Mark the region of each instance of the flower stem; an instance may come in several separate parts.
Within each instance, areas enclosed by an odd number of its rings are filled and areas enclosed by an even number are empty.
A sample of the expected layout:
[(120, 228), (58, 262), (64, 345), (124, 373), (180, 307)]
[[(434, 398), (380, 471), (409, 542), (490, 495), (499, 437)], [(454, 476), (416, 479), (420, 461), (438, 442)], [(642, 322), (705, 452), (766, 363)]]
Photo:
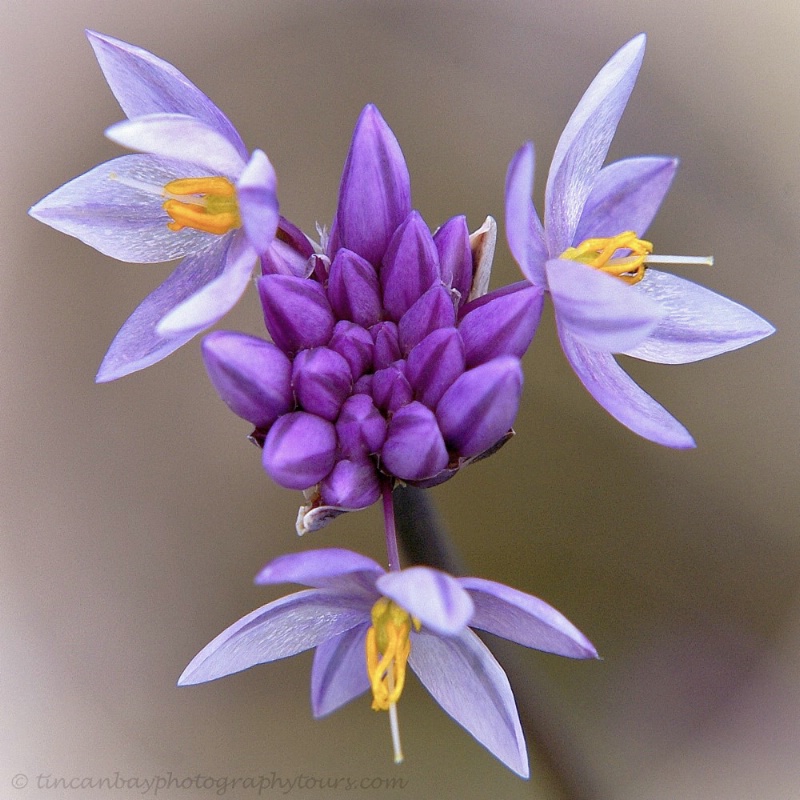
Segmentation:
[(389, 571), (400, 571), (400, 564), (396, 532), (393, 499), (392, 483), (388, 479), (383, 481), (382, 491), (385, 533)]

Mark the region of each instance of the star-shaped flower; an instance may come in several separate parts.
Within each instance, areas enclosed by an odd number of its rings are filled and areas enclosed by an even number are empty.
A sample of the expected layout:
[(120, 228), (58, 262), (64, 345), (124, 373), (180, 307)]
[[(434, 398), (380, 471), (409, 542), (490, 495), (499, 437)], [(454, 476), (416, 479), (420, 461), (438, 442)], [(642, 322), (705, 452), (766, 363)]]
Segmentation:
[(631, 158), (602, 167), (616, 128), (635, 82), (644, 55), (645, 37), (642, 33), (623, 46), (599, 72), (575, 109), (556, 146), (546, 186), (544, 226), (531, 201), (534, 167), (534, 144), (526, 143), (510, 162), (506, 186), (506, 224), (509, 247), (529, 282), (548, 291), (553, 301), (558, 332), (565, 355), (585, 387), (610, 414), (641, 436), (666, 446), (684, 448), (695, 446), (689, 431), (635, 383), (616, 362), (612, 354), (623, 354), (654, 362), (676, 364), (700, 360), (753, 343), (775, 331), (770, 324), (743, 306), (682, 278), (649, 268), (648, 263), (697, 263), (696, 259), (651, 256), (653, 245), (641, 239), (667, 193), (678, 164), (676, 159), (654, 156)]
[(504, 671), (470, 626), (533, 648), (573, 658), (597, 658), (595, 647), (562, 615), (540, 599), (498, 583), (478, 578), (456, 578), (426, 566), (387, 572), (371, 559), (351, 551), (331, 548), (281, 556), (264, 567), (255, 580), (258, 584), (297, 583), (311, 588), (279, 599), (245, 616), (219, 635), (194, 658), (179, 679), (179, 685), (202, 683), (316, 647), (311, 676), (311, 701), (314, 717), (327, 715), (371, 688), (374, 709), (390, 711), (396, 760), (402, 760), (395, 707), (402, 691), (407, 663), (441, 707), (504, 764), (524, 778), (529, 774), (526, 748), (513, 695)]
[(243, 294), (258, 256), (269, 248), (279, 220), (275, 172), (263, 151), (248, 153), (237, 131), (220, 109), (175, 68), (142, 49), (94, 32), (87, 33), (106, 80), (129, 120), (113, 126), (106, 133), (114, 141), (142, 153), (120, 157), (95, 168), (59, 188), (29, 209), (32, 216), (56, 229), (76, 237), (105, 254), (122, 261), (148, 263), (183, 259), (169, 278), (141, 303), (117, 334), (99, 369), (97, 381), (109, 381), (156, 363), (223, 316)]

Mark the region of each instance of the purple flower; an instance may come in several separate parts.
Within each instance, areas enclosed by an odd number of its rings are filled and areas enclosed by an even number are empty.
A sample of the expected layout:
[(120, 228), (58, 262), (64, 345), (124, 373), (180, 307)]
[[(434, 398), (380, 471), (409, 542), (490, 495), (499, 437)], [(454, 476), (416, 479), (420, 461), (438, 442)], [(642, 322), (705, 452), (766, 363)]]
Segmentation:
[(688, 363), (751, 344), (775, 331), (771, 325), (741, 305), (676, 276), (648, 268), (648, 263), (698, 263), (697, 259), (651, 256), (653, 245), (641, 239), (668, 190), (677, 167), (677, 159), (653, 156), (630, 158), (602, 167), (617, 125), (632, 90), (644, 55), (645, 37), (642, 33), (623, 46), (600, 71), (575, 109), (556, 147), (546, 185), (544, 226), (531, 202), (534, 167), (534, 144), (526, 143), (510, 162), (506, 186), (506, 224), (509, 247), (529, 282), (551, 293), (558, 332), (565, 355), (587, 389), (610, 414), (641, 436), (669, 447), (684, 448), (695, 446), (688, 430), (632, 381), (611, 355), (618, 353), (660, 363)]
[[(210, 377), (226, 404), (255, 426), (254, 440), (263, 445), (263, 468), (283, 487), (304, 489), (307, 499), (298, 516), (298, 533), (317, 529), (341, 511), (366, 507), (377, 500), (383, 481), (429, 486), (449, 479), (462, 467), (506, 442), (518, 408), (522, 385), (520, 359), (533, 337), (541, 310), (544, 291), (525, 282), (487, 294), (496, 233), (492, 219), (470, 236), (464, 217), (454, 217), (432, 234), (419, 213), (412, 208), (408, 170), (397, 140), (374, 105), (365, 107), (358, 121), (342, 177), (337, 211), (330, 230), (318, 245), (305, 237), (289, 222), (282, 219), (279, 233), (264, 256), (258, 286), (271, 343), (256, 346), (252, 337), (218, 331), (205, 338), (203, 350)], [(292, 369), (263, 369), (265, 360), (283, 364), (278, 352)]]
[(396, 705), (403, 689), (407, 663), (441, 707), (502, 762), (523, 778), (529, 775), (527, 754), (513, 695), (504, 671), (470, 627), (486, 631), (529, 647), (573, 658), (597, 658), (596, 649), (565, 617), (542, 600), (499, 583), (478, 578), (456, 578), (426, 566), (388, 573), (370, 558), (345, 549), (323, 549), (281, 556), (263, 568), (256, 579), (257, 584), (298, 583), (312, 588), (280, 598), (242, 618), (217, 637), (195, 657), (178, 680), (179, 685), (197, 684), (315, 648), (311, 679), (311, 701), (314, 717), (327, 715), (371, 688), (373, 709), (390, 711), (397, 761), (402, 760), (397, 729)]
[(108, 83), (129, 120), (110, 127), (106, 134), (115, 142), (141, 152), (104, 163), (56, 190), (31, 208), (29, 214), (56, 229), (76, 237), (105, 254), (123, 261), (149, 263), (183, 259), (167, 280), (141, 303), (117, 334), (99, 369), (97, 381), (109, 381), (156, 363), (221, 318), (243, 294), (258, 257), (270, 247), (279, 220), (275, 172), (263, 151), (247, 152), (241, 138), (225, 115), (175, 68), (142, 49), (91, 31), (87, 34)]

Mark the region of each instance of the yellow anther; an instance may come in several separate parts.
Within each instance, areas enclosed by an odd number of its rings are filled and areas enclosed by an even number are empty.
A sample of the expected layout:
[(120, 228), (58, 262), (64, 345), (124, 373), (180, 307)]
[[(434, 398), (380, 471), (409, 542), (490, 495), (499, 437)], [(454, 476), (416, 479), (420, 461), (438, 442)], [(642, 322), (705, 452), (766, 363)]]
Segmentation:
[(226, 178), (219, 176), (178, 179), (165, 184), (163, 193), (166, 198), (162, 206), (172, 221), (166, 224), (170, 230), (179, 231), (186, 227), (218, 235), (222, 235), (241, 226), (241, 222), (234, 185)]
[[(587, 239), (576, 247), (570, 247), (561, 254), (560, 258), (579, 262), (617, 277), (630, 284), (638, 283), (644, 276), (647, 256), (653, 252), (653, 243), (637, 238), (635, 232), (629, 230), (614, 237)], [(623, 255), (615, 256), (619, 251), (623, 251)]]
[(373, 624), (367, 632), (366, 643), (366, 653), (367, 669), (373, 695), (372, 709), (377, 710), (387, 710), (399, 700), (404, 686), (407, 661), (412, 646), (409, 637), (412, 625), (418, 632), (421, 626), (419, 621), (391, 600), (383, 596), (374, 605), (371, 614)]

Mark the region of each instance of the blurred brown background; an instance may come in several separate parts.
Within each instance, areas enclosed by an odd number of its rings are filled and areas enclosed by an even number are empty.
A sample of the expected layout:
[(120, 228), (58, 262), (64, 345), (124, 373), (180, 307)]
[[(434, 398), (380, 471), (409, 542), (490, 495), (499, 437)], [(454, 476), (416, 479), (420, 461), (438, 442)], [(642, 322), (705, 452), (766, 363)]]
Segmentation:
[[(111, 385), (94, 386), (93, 373), (118, 327), (169, 268), (118, 264), (26, 217), (27, 207), (64, 181), (121, 152), (101, 132), (122, 117), (82, 34), (87, 26), (145, 47), (178, 66), (229, 114), (250, 147), (265, 148), (279, 172), (282, 211), (309, 231), (333, 213), (341, 168), (358, 110), (375, 101), (402, 143), (411, 171), (415, 204), (433, 227), (452, 214), (467, 213), (473, 229), (491, 212), (502, 223), (504, 169), (517, 146), (532, 137), (538, 149), (537, 204), (557, 136), (595, 72), (622, 43), (642, 29), (650, 35), (644, 67), (610, 155), (677, 154), (683, 166), (650, 236), (663, 253), (715, 254), (717, 266), (685, 274), (758, 310), (778, 327), (779, 335), (738, 353), (683, 368), (630, 363), (630, 372), (689, 427), (699, 443), (697, 452), (670, 452), (640, 440), (606, 416), (569, 373), (547, 315), (525, 363), (527, 388), (514, 442), (433, 494), (472, 571), (540, 595), (568, 615), (595, 642), (605, 661), (579, 664), (520, 650), (532, 677), (545, 670), (551, 696), (574, 739), (577, 760), (613, 800), (788, 798), (800, 797), (800, 537), (798, 533), (798, 165), (800, 14), (796, 0), (715, 4), (683, 0), (316, 2), (285, 0), (108, 3), (31, 0), (5, 4), (0, 24), (2, 219), (2, 499), (0, 796), (11, 797), (133, 796), (132, 792), (45, 791), (36, 777), (124, 776), (404, 776), (409, 786), (374, 797), (555, 798), (558, 792), (533, 753), (533, 781), (518, 781), (447, 718), (415, 682), (399, 707), (407, 765), (392, 766), (387, 721), (359, 701), (320, 723), (311, 719), (308, 697), (310, 657), (300, 656), (209, 685), (178, 690), (174, 681), (197, 650), (236, 618), (279, 594), (250, 583), (261, 564), (287, 550), (336, 544), (383, 557), (378, 510), (349, 515), (302, 541), (292, 531), (299, 494), (275, 488), (262, 472), (244, 423), (228, 413), (206, 379), (195, 341), (161, 364)], [(253, 294), (223, 324), (258, 333), (261, 317)], [(501, 235), (493, 286), (518, 279)], [(213, 789), (160, 793), (169, 798), (215, 796)], [(28, 775), (27, 789), (11, 788), (16, 773)]]

